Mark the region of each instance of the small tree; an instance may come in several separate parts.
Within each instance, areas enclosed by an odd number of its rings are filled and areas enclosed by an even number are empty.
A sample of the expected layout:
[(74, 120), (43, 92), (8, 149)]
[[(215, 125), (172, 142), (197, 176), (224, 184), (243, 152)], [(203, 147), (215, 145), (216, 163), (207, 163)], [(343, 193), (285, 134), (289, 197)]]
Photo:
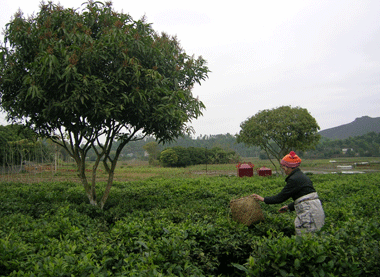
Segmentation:
[(159, 153), (159, 146), (157, 142), (153, 141), (151, 142), (149, 142), (143, 146), (143, 149), (148, 153), (149, 157), (149, 163), (150, 165), (154, 165), (157, 160)]
[[(206, 79), (209, 72), (203, 57), (195, 58), (186, 54), (175, 37), (171, 37), (165, 34), (157, 34), (145, 20), (134, 21), (128, 14), (118, 13), (112, 9), (112, 4), (89, 1), (82, 11), (67, 9), (53, 3), (41, 4), (39, 13), (27, 19), (19, 11), (11, 22), (6, 25), (4, 38), (5, 46), (1, 46), (0, 63), (0, 88), (2, 109), (8, 113), (8, 120), (27, 123), (42, 136), (48, 137), (66, 149), (77, 164), (80, 179), (91, 204), (103, 207), (108, 197), (113, 181), (114, 170), (123, 147), (128, 143), (151, 135), (161, 142), (170, 141), (191, 130), (186, 124), (202, 114), (203, 103), (193, 96), (191, 91), (194, 84)], [(95, 191), (96, 171), (101, 161), (108, 173), (108, 180), (103, 196), (99, 199)], [(85, 174), (86, 156), (90, 148), (96, 152), (90, 183)], [(112, 155), (111, 150), (114, 141), (118, 141), (117, 149)]]
[(168, 166), (172, 167), (177, 165), (178, 159), (178, 158), (177, 154), (175, 150), (171, 148), (170, 148), (163, 150), (160, 154), (160, 161), (164, 166)]
[(282, 107), (261, 111), (240, 124), (241, 130), (237, 136), (237, 142), (241, 142), (249, 146), (257, 146), (264, 150), (277, 171), (277, 168), (272, 159), (276, 159), (280, 163), (281, 158), (292, 150), (305, 150), (312, 149), (318, 144), (320, 137), (318, 131), (320, 128), (315, 119), (311, 116), (307, 110), (299, 107), (282, 106)]

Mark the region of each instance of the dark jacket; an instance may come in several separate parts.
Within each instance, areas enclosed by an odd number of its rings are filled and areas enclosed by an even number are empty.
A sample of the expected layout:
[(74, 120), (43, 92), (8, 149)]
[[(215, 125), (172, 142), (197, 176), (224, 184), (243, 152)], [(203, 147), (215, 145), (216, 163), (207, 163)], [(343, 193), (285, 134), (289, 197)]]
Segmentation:
[[(291, 172), (292, 173), (285, 178), (286, 184), (280, 193), (274, 196), (264, 198), (264, 202), (267, 204), (276, 204), (281, 203), (285, 201), (290, 198), (295, 200), (301, 197), (310, 193), (317, 192), (314, 188), (312, 182), (298, 167)], [(294, 202), (288, 205), (289, 211), (294, 211)]]

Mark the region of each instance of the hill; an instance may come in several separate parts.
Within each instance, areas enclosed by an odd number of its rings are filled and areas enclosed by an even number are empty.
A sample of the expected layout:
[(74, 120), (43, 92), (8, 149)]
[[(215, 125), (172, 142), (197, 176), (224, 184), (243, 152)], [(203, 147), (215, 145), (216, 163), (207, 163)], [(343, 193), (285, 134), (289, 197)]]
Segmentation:
[(364, 117), (356, 118), (353, 122), (335, 127), (320, 131), (321, 136), (326, 137), (332, 139), (345, 139), (351, 137), (359, 136), (364, 135), (370, 132), (380, 133), (380, 117), (374, 118), (367, 116), (362, 116)]

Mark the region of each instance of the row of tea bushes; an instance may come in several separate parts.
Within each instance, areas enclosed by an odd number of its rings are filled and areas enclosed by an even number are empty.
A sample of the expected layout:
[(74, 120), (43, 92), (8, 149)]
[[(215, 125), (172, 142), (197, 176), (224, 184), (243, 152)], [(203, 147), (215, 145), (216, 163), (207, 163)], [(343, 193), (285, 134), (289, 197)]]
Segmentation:
[(311, 175), (325, 209), (327, 223), (319, 233), (302, 237), (294, 237), (294, 213), (277, 214), (278, 205), (261, 204), (266, 220), (248, 228), (231, 220), (229, 200), (254, 193), (266, 196), (279, 192), (285, 183), (283, 177), (254, 177), (250, 178), (224, 177), (177, 179), (148, 179), (144, 181), (115, 183), (104, 211), (88, 204), (82, 186), (74, 183), (40, 183), (29, 185), (18, 183), (0, 183), (0, 276), (7, 276), (376, 276), (380, 270), (379, 240), (380, 236), (379, 216), (380, 206), (380, 174), (352, 175), (326, 175)]

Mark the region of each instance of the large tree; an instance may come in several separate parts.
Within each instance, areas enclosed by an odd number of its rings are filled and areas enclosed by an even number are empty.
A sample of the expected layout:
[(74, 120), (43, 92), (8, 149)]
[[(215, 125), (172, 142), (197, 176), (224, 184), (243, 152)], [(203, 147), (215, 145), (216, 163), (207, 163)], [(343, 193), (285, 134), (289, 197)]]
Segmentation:
[[(203, 103), (192, 95), (192, 86), (206, 79), (209, 71), (202, 57), (195, 58), (186, 54), (175, 37), (156, 33), (144, 18), (137, 21), (133, 20), (130, 15), (116, 12), (110, 2), (103, 3), (90, 1), (82, 5), (82, 9), (66, 9), (59, 5), (51, 3), (42, 3), (37, 14), (26, 19), (20, 11), (5, 27), (4, 45), (1, 45), (0, 80), (1, 107), (8, 115), (8, 120), (26, 123), (43, 136), (49, 137), (67, 150), (76, 162), (80, 178), (90, 202), (103, 208), (112, 185), (114, 172), (120, 152), (127, 143), (151, 135), (159, 141), (170, 141), (192, 129), (187, 124), (202, 114)], [(101, 161), (109, 175), (104, 194), (101, 198), (97, 197), (95, 189), (96, 181), (96, 171)], [(89, 181), (85, 173), (87, 152), (93, 148), (97, 157), (92, 169), (92, 174)], [(113, 141), (118, 141), (118, 148), (111, 155), (111, 149)]]
[(306, 109), (298, 107), (282, 106), (269, 110), (263, 110), (241, 123), (241, 130), (237, 136), (237, 141), (245, 144), (249, 146), (257, 146), (264, 150), (274, 166), (277, 167), (272, 160), (272, 157), (280, 163), (281, 158), (292, 150), (306, 150), (315, 148), (319, 141), (320, 137), (318, 131), (320, 128), (315, 119)]

